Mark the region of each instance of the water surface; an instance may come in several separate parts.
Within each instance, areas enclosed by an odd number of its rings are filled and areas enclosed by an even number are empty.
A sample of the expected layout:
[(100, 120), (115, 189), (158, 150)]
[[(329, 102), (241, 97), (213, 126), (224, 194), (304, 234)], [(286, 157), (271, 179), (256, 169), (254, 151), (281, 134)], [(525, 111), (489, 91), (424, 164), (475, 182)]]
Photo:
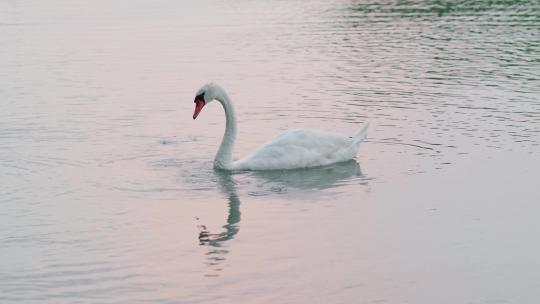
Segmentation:
[[(190, 1), (11, 1), (0, 2), (0, 281), (0, 302), (17, 303), (537, 303), (540, 280), (540, 246), (535, 238), (540, 210), (537, 171), (540, 165), (540, 5), (535, 1), (266, 1), (262, 2)], [(353, 135), (363, 123), (370, 121), (369, 135), (355, 161), (307, 170), (228, 173), (212, 170), (212, 161), (224, 129), (224, 115), (218, 104), (210, 104), (194, 122), (192, 118), (194, 92), (207, 81), (218, 81), (234, 100), (239, 120), (236, 156), (246, 155), (264, 141), (289, 128), (313, 128)]]

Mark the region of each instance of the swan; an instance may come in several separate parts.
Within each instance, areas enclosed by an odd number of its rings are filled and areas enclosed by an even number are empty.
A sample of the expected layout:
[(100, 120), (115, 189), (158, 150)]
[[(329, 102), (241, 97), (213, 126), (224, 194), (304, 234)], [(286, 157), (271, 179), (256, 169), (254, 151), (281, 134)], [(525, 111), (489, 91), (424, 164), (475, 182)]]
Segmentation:
[(369, 123), (362, 127), (355, 136), (351, 137), (336, 133), (305, 129), (294, 129), (288, 130), (276, 136), (256, 149), (255, 151), (244, 158), (234, 161), (232, 155), (237, 128), (235, 111), (232, 102), (223, 88), (214, 83), (207, 83), (198, 90), (194, 99), (195, 107), (193, 119), (197, 118), (203, 107), (215, 100), (221, 103), (224, 109), (226, 117), (226, 125), (224, 135), (214, 161), (214, 168), (226, 170), (276, 170), (306, 168), (322, 166), (349, 160), (356, 156), (360, 144), (366, 136)]

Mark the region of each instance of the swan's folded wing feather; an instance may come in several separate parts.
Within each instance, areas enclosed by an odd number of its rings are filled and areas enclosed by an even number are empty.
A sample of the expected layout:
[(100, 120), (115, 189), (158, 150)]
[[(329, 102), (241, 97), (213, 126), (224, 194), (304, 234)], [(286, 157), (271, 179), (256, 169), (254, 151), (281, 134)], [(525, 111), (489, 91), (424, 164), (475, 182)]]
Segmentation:
[(354, 157), (356, 153), (356, 148), (352, 143), (351, 139), (341, 134), (311, 130), (299, 129), (292, 129), (278, 135), (258, 148), (251, 154), (235, 163), (235, 167), (239, 169), (261, 170), (282, 169), (287, 169), (320, 166), (350, 159)]

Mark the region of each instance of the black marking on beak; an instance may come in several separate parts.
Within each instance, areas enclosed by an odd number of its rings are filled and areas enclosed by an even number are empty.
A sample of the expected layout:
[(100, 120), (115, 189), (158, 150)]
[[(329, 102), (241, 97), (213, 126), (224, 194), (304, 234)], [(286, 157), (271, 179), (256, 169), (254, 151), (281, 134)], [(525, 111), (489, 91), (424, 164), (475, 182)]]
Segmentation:
[(197, 95), (194, 100), (195, 103), (197, 103), (197, 101), (201, 101), (205, 103), (204, 94), (206, 93), (202, 93), (198, 95)]

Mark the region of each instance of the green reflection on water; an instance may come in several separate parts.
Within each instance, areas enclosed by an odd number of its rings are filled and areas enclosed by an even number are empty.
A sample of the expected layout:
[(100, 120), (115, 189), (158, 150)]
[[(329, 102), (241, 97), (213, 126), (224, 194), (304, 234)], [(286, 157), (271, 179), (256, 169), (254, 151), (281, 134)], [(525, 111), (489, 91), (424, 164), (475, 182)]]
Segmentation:
[(351, 10), (365, 14), (375, 14), (379, 17), (385, 17), (397, 16), (404, 17), (437, 16), (451, 15), (456, 16), (471, 16), (489, 12), (510, 13), (512, 18), (522, 18), (539, 17), (539, 1), (521, 1), (517, 0), (511, 1), (506, 1), (502, 0), (498, 1), (443, 1), (439, 0), (431, 1), (414, 1), (402, 0), (391, 4), (374, 1), (370, 2), (354, 3)]

